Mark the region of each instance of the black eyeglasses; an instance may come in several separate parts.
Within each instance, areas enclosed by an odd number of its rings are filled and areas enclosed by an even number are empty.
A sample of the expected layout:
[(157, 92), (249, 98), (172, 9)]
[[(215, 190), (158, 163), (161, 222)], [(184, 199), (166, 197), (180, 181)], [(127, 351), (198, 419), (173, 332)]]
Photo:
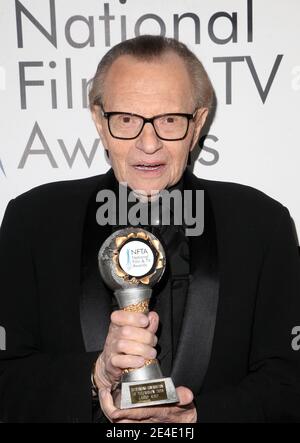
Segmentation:
[(183, 140), (186, 136), (188, 132), (190, 120), (194, 119), (197, 112), (197, 108), (193, 114), (183, 113), (172, 113), (156, 115), (151, 118), (146, 118), (137, 114), (125, 112), (105, 112), (102, 106), (98, 104), (101, 108), (102, 114), (108, 121), (108, 126), (111, 136), (117, 139), (128, 140), (137, 138), (141, 133), (146, 123), (152, 124), (156, 134), (160, 139), (168, 141), (176, 141)]

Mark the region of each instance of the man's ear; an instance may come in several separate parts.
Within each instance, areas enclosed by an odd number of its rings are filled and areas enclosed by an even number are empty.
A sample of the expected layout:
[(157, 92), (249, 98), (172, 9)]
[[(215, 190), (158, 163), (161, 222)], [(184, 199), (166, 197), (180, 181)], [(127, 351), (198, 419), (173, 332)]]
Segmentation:
[(196, 145), (200, 135), (201, 130), (203, 127), (207, 118), (208, 112), (208, 108), (200, 108), (197, 112), (195, 119), (195, 128), (193, 138), (191, 145), (190, 151), (192, 151)]
[(92, 117), (99, 135), (103, 132), (102, 125), (101, 116), (99, 111), (99, 107), (97, 106), (93, 106), (91, 113), (92, 113)]
[(102, 144), (107, 151), (107, 147), (106, 138), (104, 134), (103, 127), (103, 120), (100, 114), (99, 109), (97, 106), (94, 106), (91, 112), (92, 113), (92, 117), (98, 133), (100, 137)]

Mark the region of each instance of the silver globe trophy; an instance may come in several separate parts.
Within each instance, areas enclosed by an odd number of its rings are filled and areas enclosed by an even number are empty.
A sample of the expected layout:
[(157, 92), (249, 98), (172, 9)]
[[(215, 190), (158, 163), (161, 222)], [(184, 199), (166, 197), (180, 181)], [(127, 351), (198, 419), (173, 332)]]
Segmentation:
[[(164, 273), (166, 262), (165, 252), (160, 242), (152, 233), (140, 228), (129, 227), (115, 232), (104, 242), (100, 249), (98, 258), (101, 275), (108, 286), (113, 290), (119, 306), (124, 311), (148, 313), (151, 294), (153, 285), (158, 282)], [(123, 370), (120, 383), (113, 395), (117, 406), (122, 409), (148, 406), (179, 402), (173, 382), (170, 377), (163, 377), (158, 361), (154, 359), (148, 359), (142, 368), (134, 369), (128, 368)]]

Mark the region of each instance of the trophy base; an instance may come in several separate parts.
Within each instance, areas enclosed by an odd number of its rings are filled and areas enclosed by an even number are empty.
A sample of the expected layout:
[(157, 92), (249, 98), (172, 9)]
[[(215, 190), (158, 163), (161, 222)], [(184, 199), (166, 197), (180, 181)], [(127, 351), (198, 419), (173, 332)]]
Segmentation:
[(179, 402), (173, 380), (169, 377), (158, 378), (158, 379), (130, 382), (122, 382), (116, 390), (113, 395), (116, 406), (120, 409), (127, 409), (132, 408), (152, 406)]

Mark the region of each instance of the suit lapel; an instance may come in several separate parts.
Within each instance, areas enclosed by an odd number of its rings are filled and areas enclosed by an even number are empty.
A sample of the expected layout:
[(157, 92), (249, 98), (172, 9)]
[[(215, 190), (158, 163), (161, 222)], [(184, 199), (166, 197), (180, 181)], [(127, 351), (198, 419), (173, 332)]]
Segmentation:
[[(102, 280), (98, 268), (98, 264), (97, 253), (105, 239), (110, 235), (111, 231), (110, 227), (102, 227), (99, 233), (95, 233), (95, 230), (91, 229), (91, 223), (87, 223), (88, 220), (86, 220), (83, 238), (83, 243), (81, 263), (81, 286), (80, 309), (80, 315), (82, 332), (86, 351), (91, 352), (100, 351), (103, 347), (108, 330), (112, 303), (112, 296)], [(86, 214), (91, 215), (90, 211)]]
[(102, 189), (112, 189), (114, 181), (112, 171), (109, 171), (97, 184), (96, 189), (90, 194), (86, 209), (82, 233), (81, 268), (80, 316), (82, 333), (86, 351), (91, 352), (100, 351), (103, 347), (108, 331), (112, 306), (112, 300), (110, 292), (103, 282), (98, 269), (98, 252), (103, 242), (111, 233), (111, 225), (99, 226), (96, 221), (96, 209), (97, 211), (96, 196), (97, 192)]
[[(201, 236), (189, 237), (190, 249), (190, 260), (191, 268), (190, 281), (186, 305), (181, 333), (173, 366), (172, 377), (176, 385), (183, 385), (188, 387), (195, 393), (199, 393), (207, 370), (210, 358), (214, 334), (219, 294), (219, 283), (216, 230), (213, 210), (210, 202), (208, 193), (204, 190), (205, 202), (204, 206), (205, 214), (205, 220), (204, 231)], [(203, 189), (200, 181), (188, 171), (185, 175), (185, 189)]]

